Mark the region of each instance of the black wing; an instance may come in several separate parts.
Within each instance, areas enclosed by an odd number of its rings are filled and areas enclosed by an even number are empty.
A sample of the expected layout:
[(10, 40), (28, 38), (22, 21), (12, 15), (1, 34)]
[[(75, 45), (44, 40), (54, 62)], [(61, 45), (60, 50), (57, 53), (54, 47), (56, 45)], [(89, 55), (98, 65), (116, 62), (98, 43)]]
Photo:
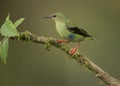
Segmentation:
[(86, 31), (81, 28), (75, 27), (68, 27), (67, 25), (67, 29), (71, 32), (77, 34), (82, 35), (86, 37), (91, 37), (91, 35), (86, 32)]

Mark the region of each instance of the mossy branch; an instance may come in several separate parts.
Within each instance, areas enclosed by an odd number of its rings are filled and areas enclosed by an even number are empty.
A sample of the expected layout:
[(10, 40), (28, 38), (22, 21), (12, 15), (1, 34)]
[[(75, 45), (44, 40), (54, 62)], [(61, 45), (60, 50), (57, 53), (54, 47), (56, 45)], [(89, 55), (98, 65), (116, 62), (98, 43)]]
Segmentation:
[(83, 54), (78, 51), (73, 55), (69, 55), (71, 54), (69, 52), (71, 48), (68, 46), (64, 44), (57, 43), (55, 38), (51, 38), (42, 36), (37, 36), (27, 31), (23, 32), (21, 32), (19, 36), (9, 38), (13, 40), (18, 40), (29, 41), (41, 44), (45, 44), (46, 45), (46, 49), (49, 50), (50, 47), (49, 46), (51, 45), (57, 48), (62, 50), (63, 51), (69, 56), (73, 59), (74, 59), (78, 62), (85, 66), (87, 68), (95, 73), (96, 77), (97, 78), (98, 78), (107, 84), (107, 85), (112, 86), (120, 86), (120, 81), (114, 78), (109, 74), (102, 69), (89, 59)]
[(64, 44), (58, 43), (55, 38), (51, 38), (42, 36), (38, 36), (31, 33), (27, 31), (23, 32), (18, 32), (17, 27), (23, 22), (24, 18), (21, 18), (19, 19), (15, 22), (14, 22), (10, 20), (10, 16), (8, 15), (6, 18), (5, 22), (3, 24), (0, 29), (0, 55), (1, 59), (4, 63), (5, 65), (6, 63), (6, 62), (8, 55), (9, 39), (16, 40), (30, 41), (35, 43), (44, 44), (46, 45), (46, 49), (49, 50), (51, 45), (57, 48), (62, 50), (63, 51), (70, 57), (83, 65), (87, 68), (95, 73), (96, 77), (100, 79), (106, 83), (107, 85), (112, 86), (120, 86), (120, 81), (114, 78), (106, 72), (99, 67), (85, 56), (85, 55), (81, 53), (77, 50), (78, 51), (74, 54), (72, 56), (69, 52), (71, 48), (68, 46)]

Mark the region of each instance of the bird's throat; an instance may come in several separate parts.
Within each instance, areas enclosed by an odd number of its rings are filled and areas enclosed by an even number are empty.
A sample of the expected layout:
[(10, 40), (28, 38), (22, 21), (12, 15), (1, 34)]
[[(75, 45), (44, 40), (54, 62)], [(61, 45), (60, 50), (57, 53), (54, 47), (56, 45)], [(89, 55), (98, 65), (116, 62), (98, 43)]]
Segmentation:
[(58, 33), (59, 33), (61, 37), (66, 37), (66, 28), (67, 30), (65, 23), (60, 22), (56, 22), (56, 29)]

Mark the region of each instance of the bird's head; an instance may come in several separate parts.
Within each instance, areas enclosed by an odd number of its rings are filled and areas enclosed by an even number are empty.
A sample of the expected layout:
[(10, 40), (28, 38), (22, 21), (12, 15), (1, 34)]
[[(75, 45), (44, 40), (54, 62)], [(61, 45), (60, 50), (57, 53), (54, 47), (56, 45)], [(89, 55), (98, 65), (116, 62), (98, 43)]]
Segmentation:
[(54, 13), (49, 16), (43, 17), (44, 18), (51, 18), (56, 22), (61, 22), (65, 23), (69, 20), (61, 13), (57, 12), (55, 13)]

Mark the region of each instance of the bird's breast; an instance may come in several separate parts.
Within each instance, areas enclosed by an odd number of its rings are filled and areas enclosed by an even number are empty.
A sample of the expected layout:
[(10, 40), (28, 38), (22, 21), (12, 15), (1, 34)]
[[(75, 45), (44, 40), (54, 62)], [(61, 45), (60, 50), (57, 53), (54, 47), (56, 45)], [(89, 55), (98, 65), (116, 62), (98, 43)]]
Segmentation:
[(60, 36), (64, 38), (68, 38), (68, 37), (70, 33), (67, 29), (66, 24), (61, 22), (56, 22), (56, 29)]

